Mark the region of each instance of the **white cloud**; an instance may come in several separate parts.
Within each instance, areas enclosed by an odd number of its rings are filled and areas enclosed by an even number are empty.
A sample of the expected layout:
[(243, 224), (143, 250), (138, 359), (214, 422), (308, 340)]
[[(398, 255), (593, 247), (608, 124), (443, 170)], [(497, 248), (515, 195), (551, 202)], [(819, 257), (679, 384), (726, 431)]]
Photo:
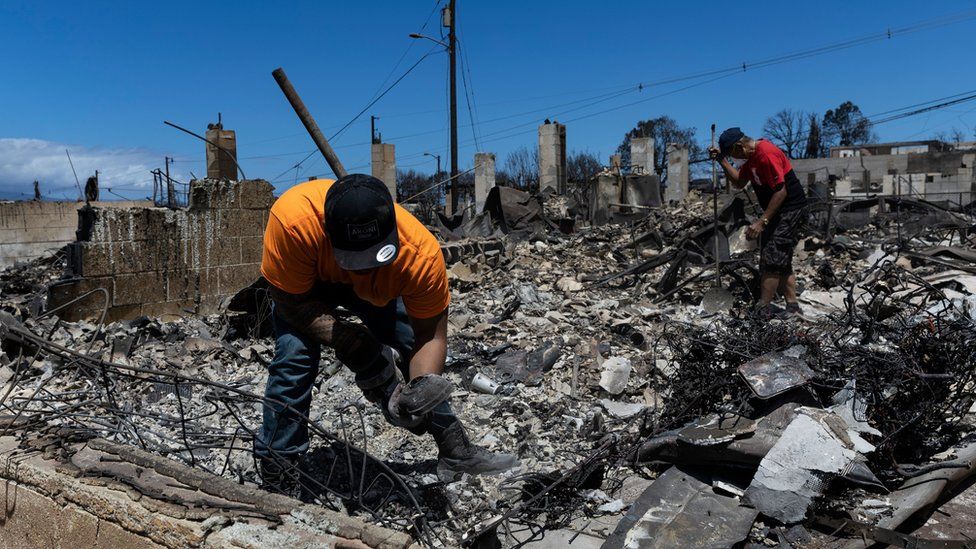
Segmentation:
[(33, 196), (32, 181), (39, 180), (42, 195), (53, 198), (74, 197), (78, 195), (74, 176), (65, 153), (65, 148), (70, 151), (75, 170), (83, 188), (86, 179), (98, 169), (101, 188), (118, 187), (119, 192), (126, 195), (145, 196), (152, 193), (152, 176), (150, 172), (162, 164), (162, 155), (144, 149), (100, 148), (71, 145), (44, 140), (25, 138), (0, 138), (0, 196), (16, 199)]

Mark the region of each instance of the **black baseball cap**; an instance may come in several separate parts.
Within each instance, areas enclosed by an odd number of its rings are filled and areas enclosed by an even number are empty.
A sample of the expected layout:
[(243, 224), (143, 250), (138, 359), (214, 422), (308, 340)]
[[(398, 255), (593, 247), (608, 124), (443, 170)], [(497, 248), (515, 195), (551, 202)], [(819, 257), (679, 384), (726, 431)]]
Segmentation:
[(729, 155), (734, 144), (741, 140), (745, 135), (739, 127), (733, 127), (723, 131), (719, 138), (719, 145), (720, 151), (723, 156), (727, 156)]
[(337, 180), (328, 191), (325, 200), (325, 231), (331, 242), (336, 263), (344, 270), (364, 270), (377, 268), (392, 263), (398, 255), (399, 243), (393, 199), (384, 183), (378, 179), (364, 174), (351, 174)]

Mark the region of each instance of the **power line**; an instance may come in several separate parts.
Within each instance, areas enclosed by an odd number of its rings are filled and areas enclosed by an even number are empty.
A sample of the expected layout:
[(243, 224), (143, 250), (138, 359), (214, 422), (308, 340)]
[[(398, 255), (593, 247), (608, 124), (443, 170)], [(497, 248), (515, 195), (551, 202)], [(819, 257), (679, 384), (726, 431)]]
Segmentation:
[[(377, 96), (395, 72), (411, 49), (416, 44), (416, 40), (410, 40), (407, 46), (398, 60), (374, 93), (371, 99), (376, 99)], [(432, 16), (440, 5), (442, 0), (436, 0), (433, 7), (418, 32), (423, 32), (429, 23)]]
[[(923, 114), (956, 105), (976, 100), (976, 90), (971, 90), (962, 94), (957, 94), (883, 112), (863, 119), (866, 127), (871, 127), (890, 122)], [(810, 130), (805, 133), (800, 133), (792, 140), (786, 144), (793, 146), (809, 140)], [(841, 130), (825, 131), (821, 128), (821, 139), (835, 137), (841, 134)]]
[[(476, 147), (480, 149), (477, 128), (474, 117), (474, 113), (472, 107), (472, 94), (468, 82), (465, 69), (467, 65), (466, 60), (465, 50), (462, 49), (461, 62), (462, 85), (464, 90), (472, 134)], [(460, 48), (460, 41), (458, 41), (458, 45)]]
[[(644, 81), (629, 85), (598, 88), (588, 91), (612, 90), (608, 92), (564, 103), (507, 115), (486, 120), (473, 120), (471, 125), (475, 126), (545, 112), (565, 106), (582, 103), (581, 107), (557, 114), (557, 116), (580, 110), (632, 93), (641, 93), (645, 87), (659, 86), (710, 77), (722, 77), (834, 52), (893, 38), (897, 36), (945, 26), (976, 18), (976, 10), (969, 10), (921, 21), (907, 26), (871, 33), (857, 37), (750, 62), (743, 62), (721, 68), (703, 71), (652, 81)], [(534, 100), (576, 94), (582, 92), (568, 92), (485, 104), (490, 105)], [(442, 129), (414, 133), (386, 139), (394, 142), (421, 136), (441, 133)], [(662, 97), (658, 95), (615, 107), (595, 114), (603, 114)], [(442, 112), (442, 108), (412, 113), (384, 115), (390, 118), (409, 115)], [(525, 123), (495, 131), (491, 136), (525, 126)], [(425, 21), (423, 28), (427, 25), (441, 2), (438, 0)], [(307, 157), (295, 165), (301, 165), (315, 153), (314, 149), (306, 153)], [(475, 141), (484, 141), (484, 135), (479, 132)], [(716, 78), (698, 84), (694, 87), (720, 79)], [(280, 176), (295, 168), (292, 166)], [(402, 62), (403, 55), (394, 68)], [(469, 70), (470, 78), (470, 63), (465, 63)], [(466, 52), (462, 50), (462, 55), (466, 57)], [(691, 88), (686, 86), (679, 91)], [(266, 141), (282, 138), (272, 138)]]
[[(398, 84), (424, 60), (436, 51), (436, 47), (433, 47), (421, 57), (398, 78), (381, 93), (371, 101), (348, 122), (343, 126), (329, 138), (330, 143), (340, 135), (372, 106), (381, 99)], [(300, 161), (274, 178), (277, 179), (293, 169), (297, 169), (306, 161), (314, 155), (317, 149), (313, 149)]]
[[(572, 122), (604, 114), (684, 91), (730, 77), (736, 74), (809, 58), (893, 38), (897, 36), (940, 27), (976, 18), (976, 9), (922, 21), (908, 26), (883, 31), (751, 62), (743, 62), (732, 66), (673, 77), (661, 80), (640, 82), (623, 88), (619, 87), (605, 88), (613, 91), (557, 105), (494, 118), (482, 123), (489, 123), (547, 111), (563, 106), (578, 105), (553, 115), (558, 116), (586, 109), (631, 93), (640, 93), (647, 87), (668, 85), (684, 81), (704, 80), (666, 92), (579, 116), (566, 121)], [(473, 133), (473, 141), (476, 146), (509, 138), (527, 133), (531, 130), (507, 133), (528, 126), (536, 126), (534, 121), (496, 130), (488, 134)], [(434, 51), (430, 51), (379, 96), (373, 100), (336, 134), (340, 133), (387, 93), (421, 61)], [(388, 141), (400, 141), (419, 136), (440, 133), (443, 129), (415, 133), (388, 139)], [(315, 153), (314, 148), (299, 163), (273, 178), (277, 180), (292, 169), (297, 169)], [(472, 114), (471, 127), (476, 125)], [(499, 136), (491, 139), (485, 139), (486, 136)]]
[[(583, 105), (555, 114), (558, 116), (585, 109), (630, 93), (643, 91), (646, 87), (667, 85), (684, 81), (707, 79), (675, 90), (623, 104), (575, 118), (569, 121), (575, 121), (622, 109), (713, 82), (743, 72), (764, 68), (834, 52), (882, 40), (887, 40), (897, 36), (944, 26), (976, 18), (976, 10), (971, 10), (919, 22), (909, 26), (872, 33), (858, 37), (751, 62), (744, 62), (718, 69), (703, 71), (656, 81), (640, 82), (623, 90), (582, 99), (565, 104), (585, 103)], [(486, 123), (550, 110), (557, 106), (501, 117), (486, 121)], [(485, 135), (496, 135), (528, 125), (520, 124), (506, 128)], [(406, 136), (390, 138), (390, 141), (436, 132), (422, 132)], [(482, 142), (495, 141), (499, 139), (485, 140), (482, 134)], [(520, 132), (509, 137), (526, 132)]]

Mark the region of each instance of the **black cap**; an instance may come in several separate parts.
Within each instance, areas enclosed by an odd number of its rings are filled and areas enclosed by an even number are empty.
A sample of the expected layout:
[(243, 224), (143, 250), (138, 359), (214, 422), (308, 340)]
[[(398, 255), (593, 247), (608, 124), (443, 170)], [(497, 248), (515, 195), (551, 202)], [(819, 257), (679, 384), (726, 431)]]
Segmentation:
[(392, 263), (398, 255), (399, 243), (393, 199), (384, 183), (378, 179), (364, 174), (351, 174), (337, 180), (327, 192), (325, 203), (325, 230), (332, 244), (336, 263), (344, 270), (364, 270), (376, 268)]
[(729, 155), (734, 144), (741, 140), (745, 135), (739, 127), (733, 127), (722, 132), (719, 139), (719, 145), (720, 151), (723, 156), (727, 156)]

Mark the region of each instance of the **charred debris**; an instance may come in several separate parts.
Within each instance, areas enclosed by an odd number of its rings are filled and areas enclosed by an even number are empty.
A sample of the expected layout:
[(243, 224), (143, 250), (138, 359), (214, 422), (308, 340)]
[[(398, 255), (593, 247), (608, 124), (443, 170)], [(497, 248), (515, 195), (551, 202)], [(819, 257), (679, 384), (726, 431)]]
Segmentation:
[[(963, 533), (935, 542), (915, 532), (938, 508), (976, 479), (976, 323), (976, 228), (972, 214), (910, 199), (820, 205), (795, 257), (804, 316), (762, 321), (750, 314), (757, 278), (755, 247), (742, 236), (751, 204), (743, 195), (720, 195), (718, 221), (713, 220), (711, 199), (694, 193), (672, 206), (618, 211), (614, 224), (585, 227), (586, 208), (566, 197), (495, 187), (481, 215), (439, 220), (436, 229), (444, 242), (497, 242), (495, 246), (463, 247), (449, 266), (452, 294), (448, 375), (457, 386), (453, 402), (479, 444), (520, 455), (522, 468), (507, 475), (440, 483), (433, 471), (437, 451), (431, 442), (390, 427), (362, 397), (349, 373), (327, 353), (308, 422), (313, 442), (302, 477), (303, 499), (403, 531), (425, 546), (515, 547), (534, 542), (612, 547), (719, 546), (863, 546), (878, 542), (904, 547), (963, 547), (974, 542)], [(2, 418), (4, 435), (17, 436), (23, 447), (66, 458), (73, 442), (98, 438), (134, 446), (244, 484), (257, 482), (251, 446), (260, 418), (266, 365), (273, 354), (267, 297), (258, 284), (235, 296), (220, 315), (113, 322), (62, 322), (43, 300), (45, 285), (60, 276), (65, 258), (56, 254), (0, 273)]]

